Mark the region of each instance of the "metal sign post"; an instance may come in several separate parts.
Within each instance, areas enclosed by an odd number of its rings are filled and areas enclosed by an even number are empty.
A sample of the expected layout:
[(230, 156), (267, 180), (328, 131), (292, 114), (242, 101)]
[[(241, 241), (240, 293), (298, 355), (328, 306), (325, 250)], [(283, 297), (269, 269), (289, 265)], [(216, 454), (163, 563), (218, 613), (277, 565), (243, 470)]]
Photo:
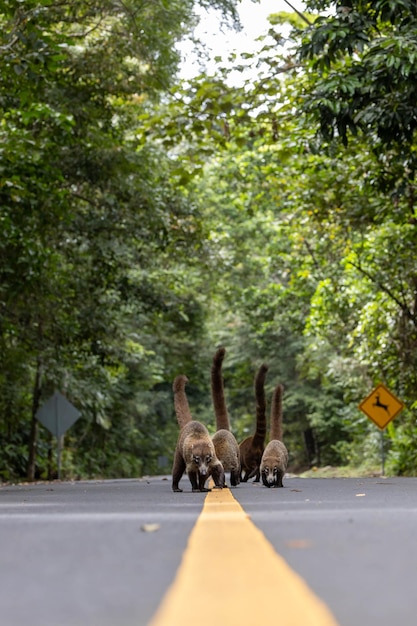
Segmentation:
[(384, 445), (384, 431), (382, 430), (380, 430), (380, 434), (381, 450), (381, 466), (382, 476), (384, 476), (384, 466), (385, 462)]
[(55, 392), (40, 408), (36, 415), (37, 419), (57, 438), (57, 458), (58, 480), (61, 476), (61, 463), (62, 439), (65, 432), (77, 421), (81, 414), (61, 393)]
[(58, 437), (57, 440), (57, 466), (58, 480), (62, 479), (61, 478), (61, 457), (62, 445), (62, 441), (63, 437)]

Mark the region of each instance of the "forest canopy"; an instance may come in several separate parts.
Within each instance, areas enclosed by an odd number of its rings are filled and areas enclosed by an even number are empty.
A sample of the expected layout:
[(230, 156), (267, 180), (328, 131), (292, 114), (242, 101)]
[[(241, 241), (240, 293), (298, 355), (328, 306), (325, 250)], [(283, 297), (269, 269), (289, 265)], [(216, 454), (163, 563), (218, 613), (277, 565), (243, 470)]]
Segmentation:
[[(383, 382), (406, 406), (382, 433), (388, 473), (415, 475), (417, 386), (416, 147), (417, 11), (415, 2), (306, 0), (303, 14), (292, 9), (272, 16), (258, 53), (249, 52), (219, 60), (216, 71), (181, 81), (179, 41), (191, 36), (202, 9), (216, 9), (221, 19), (238, 29), (238, 0), (171, 0), (145, 4), (136, 0), (76, 2), (9, 0), (0, 8), (0, 151), (0, 478), (4, 481), (56, 477), (55, 442), (35, 417), (40, 407), (58, 389), (82, 414), (65, 436), (63, 467), (67, 478), (132, 477), (169, 471), (178, 428), (173, 410), (172, 383), (177, 374), (187, 374), (191, 413), (215, 431), (210, 392), (210, 362), (218, 345), (226, 346), (224, 377), (232, 428), (239, 441), (253, 431), (255, 410), (253, 378), (261, 362), (269, 363), (266, 385), (268, 404), (277, 381), (284, 384), (284, 440), (289, 450), (291, 472), (326, 465), (375, 470), (380, 464), (380, 431), (357, 407), (376, 385)], [(229, 78), (240, 72), (240, 82)]]

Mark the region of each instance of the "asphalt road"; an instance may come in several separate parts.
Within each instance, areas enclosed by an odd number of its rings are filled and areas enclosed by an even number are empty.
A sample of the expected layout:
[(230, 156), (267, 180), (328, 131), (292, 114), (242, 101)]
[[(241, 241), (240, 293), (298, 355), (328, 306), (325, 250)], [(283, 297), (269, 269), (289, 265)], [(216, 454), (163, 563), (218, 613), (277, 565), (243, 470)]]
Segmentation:
[(285, 489), (265, 495), (265, 489), (252, 485), (252, 490), (239, 490), (239, 500), (254, 522), (288, 564), (306, 580), (313, 591), (326, 602), (341, 626), (390, 626), (397, 624), (412, 626), (417, 625), (417, 478), (321, 479), (293, 479), (284, 480)]
[[(152, 479), (41, 484), (0, 487), (0, 626), (147, 626), (173, 580), (191, 532), (203, 506), (205, 494), (191, 494), (186, 477), (181, 484), (185, 492), (173, 494), (169, 480), (158, 477)], [(285, 489), (268, 489), (252, 483), (244, 484), (233, 490), (233, 495), (286, 562), (304, 578), (313, 591), (324, 600), (341, 626), (390, 626), (397, 621), (403, 626), (414, 626), (417, 622), (417, 543), (415, 536), (417, 517), (417, 478), (309, 479), (285, 478)], [(262, 578), (262, 565), (254, 556), (253, 580)]]

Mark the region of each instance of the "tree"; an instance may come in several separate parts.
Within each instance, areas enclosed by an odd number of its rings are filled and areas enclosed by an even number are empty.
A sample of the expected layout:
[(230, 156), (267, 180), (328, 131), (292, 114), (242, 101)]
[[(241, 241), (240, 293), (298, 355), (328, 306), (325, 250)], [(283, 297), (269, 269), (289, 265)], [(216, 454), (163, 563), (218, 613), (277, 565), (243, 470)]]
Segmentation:
[[(217, 147), (211, 139), (218, 138), (226, 156), (210, 176), (213, 195), (204, 188), (204, 195), (221, 216), (215, 235), (220, 242), (225, 301), (233, 311), (232, 335), (246, 337), (242, 353), (247, 353), (248, 335), (265, 354), (269, 351), (262, 337), (268, 327), (275, 338), (281, 325), (285, 339), (296, 306), (302, 303), (295, 332), (303, 333), (305, 340), (297, 345), (295, 361), (303, 366), (288, 372), (291, 388), (295, 389), (296, 380), (315, 382), (318, 393), (302, 394), (308, 399), (304, 417), (314, 427), (328, 459), (361, 459), (361, 450), (374, 440), (372, 427), (357, 409), (357, 404), (373, 383), (383, 379), (410, 405), (414, 402), (415, 340), (414, 316), (415, 286), (413, 263), (406, 250), (414, 250), (413, 147), (411, 140), (404, 149), (395, 138), (383, 148), (383, 133), (377, 142), (375, 128), (362, 126), (349, 142), (337, 141), (350, 126), (334, 122), (334, 134), (315, 134), (311, 121), (320, 120), (319, 89), (332, 88), (331, 71), (340, 73), (339, 81), (346, 93), (345, 102), (350, 96), (348, 73), (358, 53), (349, 58), (349, 46), (335, 57), (330, 71), (311, 43), (311, 57), (305, 51), (317, 30), (332, 28), (332, 14), (314, 21), (310, 15), (294, 37), (303, 37), (296, 56), (279, 57), (267, 45), (264, 50), (267, 67), (258, 80), (237, 90), (217, 78), (201, 77), (188, 87), (188, 116), (182, 115), (184, 133), (183, 152), (195, 161), (200, 150), (216, 152)], [(275, 283), (277, 274), (272, 254), (257, 254), (271, 249), (259, 233), (267, 224), (266, 233), (277, 246), (280, 269), (279, 289)], [(337, 34), (328, 39), (342, 48)], [(327, 40), (322, 57), (330, 52)], [(275, 310), (284, 311), (276, 317)]]
[[(175, 290), (172, 279), (185, 256), (198, 247), (201, 227), (193, 206), (173, 182), (170, 160), (155, 146), (145, 145), (145, 125), (137, 129), (138, 120), (173, 83), (180, 56), (174, 44), (195, 23), (192, 0), (167, 3), (66, 2), (54, 5), (29, 1), (3, 3), (0, 13), (1, 41), (0, 104), (3, 122), (0, 129), (2, 143), (0, 256), (2, 261), (0, 307), (0, 347), (2, 358), (2, 435), (8, 442), (14, 438), (21, 457), (17, 462), (14, 451), (5, 461), (4, 476), (11, 476), (27, 459), (29, 478), (34, 477), (37, 430), (36, 412), (40, 403), (57, 385), (82, 407), (84, 416), (105, 426), (117, 400), (139, 361), (143, 394), (161, 380), (161, 370), (171, 375), (169, 357), (157, 346), (166, 340), (158, 334), (162, 325), (182, 332), (186, 315), (190, 312), (189, 327), (201, 327), (202, 317), (197, 300)], [(214, 6), (234, 16), (234, 1), (202, 1), (201, 6)], [(177, 305), (184, 310), (184, 317), (174, 314)]]
[[(414, 182), (416, 165), (414, 148), (417, 119), (415, 110), (416, 88), (415, 62), (417, 51), (415, 35), (417, 31), (417, 11), (415, 3), (410, 0), (404, 0), (394, 3), (383, 0), (376, 0), (371, 2), (353, 1), (336, 3), (335, 13), (318, 18), (310, 27), (304, 30), (302, 43), (298, 50), (300, 58), (309, 62), (310, 81), (304, 95), (305, 105), (304, 110), (311, 114), (319, 123), (321, 135), (328, 141), (337, 136), (346, 145), (350, 134), (362, 133), (371, 139), (380, 164), (379, 180), (383, 189), (408, 197), (406, 207), (409, 218), (415, 218), (414, 195)], [(312, 1), (305, 4), (314, 10), (328, 9), (333, 3)]]

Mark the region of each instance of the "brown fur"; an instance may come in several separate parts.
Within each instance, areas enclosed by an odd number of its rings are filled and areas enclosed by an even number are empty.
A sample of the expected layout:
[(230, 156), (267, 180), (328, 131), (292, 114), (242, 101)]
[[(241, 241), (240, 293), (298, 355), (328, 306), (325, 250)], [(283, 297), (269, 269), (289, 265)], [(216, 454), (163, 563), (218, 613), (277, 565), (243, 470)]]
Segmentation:
[(267, 364), (262, 364), (257, 373), (255, 380), (256, 418), (256, 429), (254, 435), (247, 438), (241, 442), (239, 446), (240, 450), (241, 462), (242, 481), (246, 482), (251, 478), (255, 476), (255, 482), (260, 482), (260, 463), (264, 449), (264, 445), (266, 434), (266, 408), (265, 393), (264, 389), (265, 379), (268, 368)]
[(199, 422), (192, 420), (187, 397), (185, 391), (185, 386), (188, 381), (186, 376), (181, 375), (176, 377), (173, 385), (174, 397), (174, 405), (178, 423), (180, 427), (180, 431), (175, 451), (172, 472), (172, 488), (174, 492), (183, 492), (179, 487), (179, 483), (184, 473), (187, 473), (191, 483), (192, 491), (210, 491), (203, 486), (211, 475), (217, 488), (222, 488), (224, 483), (224, 469), (216, 455), (214, 445), (206, 427)]
[(212, 440), (215, 447), (216, 454), (223, 466), (224, 470), (230, 472), (230, 478), (231, 486), (235, 486), (240, 483), (240, 452), (238, 444), (234, 436), (230, 430), (230, 424), (224, 394), (224, 386), (222, 372), (222, 365), (225, 354), (225, 348), (221, 347), (215, 353), (211, 370), (211, 385), (212, 397), (216, 420), (216, 433), (212, 436)]
[(233, 434), (229, 431), (224, 429), (220, 429), (211, 437), (215, 448), (216, 455), (221, 462), (225, 471), (230, 472), (230, 483), (232, 487), (237, 486), (240, 482), (240, 453), (238, 444)]
[(283, 478), (285, 474), (288, 462), (288, 452), (286, 447), (282, 441), (282, 408), (283, 386), (279, 383), (274, 390), (271, 407), (270, 441), (266, 447), (262, 456), (260, 471), (262, 476), (262, 482), (267, 487), (283, 487)]
[(211, 386), (212, 398), (216, 419), (216, 426), (217, 430), (223, 429), (230, 430), (230, 423), (225, 400), (224, 389), (224, 383), (222, 373), (222, 366), (226, 350), (224, 347), (220, 347), (214, 354), (211, 371)]
[(174, 406), (177, 419), (179, 427), (181, 428), (187, 423), (192, 421), (192, 417), (188, 402), (187, 395), (186, 397), (185, 387), (188, 382), (188, 378), (184, 375), (178, 375), (175, 379), (173, 384), (174, 400)]

